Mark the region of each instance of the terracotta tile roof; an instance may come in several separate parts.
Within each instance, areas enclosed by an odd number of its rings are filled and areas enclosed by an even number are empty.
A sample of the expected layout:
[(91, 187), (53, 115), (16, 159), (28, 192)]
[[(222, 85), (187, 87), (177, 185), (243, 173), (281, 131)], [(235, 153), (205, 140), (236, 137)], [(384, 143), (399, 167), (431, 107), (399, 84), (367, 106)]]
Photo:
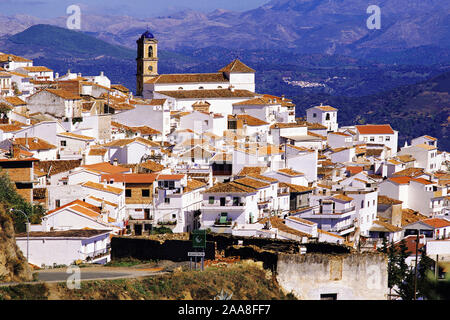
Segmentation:
[[(406, 250), (407, 253), (409, 253), (409, 256), (415, 256), (416, 252), (416, 247), (417, 235), (411, 235), (407, 236), (401, 240), (394, 244), (394, 248), (395, 247), (399, 248), (400, 246), (401, 241), (404, 241), (405, 244), (407, 249)], [(420, 251), (425, 245), (424, 243), (420, 243), (420, 240), (419, 243), (417, 246), (417, 247)], [(424, 235), (420, 235), (420, 238), (424, 238)]]
[(93, 211), (100, 213), (100, 209), (96, 206), (83, 201), (77, 199), (64, 205), (54, 209), (47, 212), (46, 215), (49, 215), (55, 212), (59, 211), (64, 208), (70, 207), (75, 205), (80, 206)]
[(220, 69), (218, 72), (233, 73), (231, 72), (242, 73), (254, 73), (257, 72), (240, 61), (241, 60), (236, 59), (234, 60), (226, 66)]
[(105, 185), (98, 183), (97, 183), (90, 181), (88, 181), (81, 184), (82, 186), (98, 190), (106, 192), (113, 193), (117, 195), (120, 195), (125, 190), (118, 188), (107, 185)]
[(440, 218), (428, 218), (430, 219), (426, 219), (422, 220), (422, 222), (434, 228), (441, 228), (450, 226), (450, 221)]
[(233, 181), (233, 182), (249, 187), (257, 189), (270, 187), (270, 183), (263, 182), (252, 178), (248, 178), (246, 177), (244, 178), (240, 178)]
[(252, 116), (248, 115), (236, 115), (236, 118), (244, 121), (245, 124), (249, 126), (258, 126), (266, 125), (270, 124), (266, 122)]
[(108, 162), (103, 162), (105, 163), (99, 163), (88, 165), (83, 165), (82, 167), (90, 170), (105, 174), (124, 173), (130, 172), (130, 170), (119, 166), (116, 166), (112, 165)]
[(345, 202), (349, 202), (355, 199), (353, 198), (352, 198), (343, 194), (337, 194), (339, 195), (334, 195), (330, 198), (333, 199), (340, 200)]
[(314, 190), (314, 188), (304, 186), (293, 184), (282, 182), (280, 182), (279, 185), (280, 188), (284, 188), (288, 187), (289, 188), (291, 193), (295, 193), (299, 192), (301, 193), (308, 192)]
[(15, 106), (20, 106), (28, 104), (25, 101), (18, 97), (14, 96), (9, 96), (11, 97), (4, 97), (3, 99), (7, 101), (9, 103)]
[(366, 156), (381, 156), (381, 154), (382, 154), (384, 150), (382, 149), (366, 149)]
[(66, 100), (81, 100), (81, 97), (69, 91), (58, 89), (45, 89), (45, 90)]
[(93, 199), (93, 200), (98, 202), (101, 203), (99, 204), (104, 203), (110, 206), (117, 208), (119, 204), (115, 203), (101, 199), (97, 197), (93, 196), (89, 196), (88, 198)]
[(115, 173), (117, 174), (106, 174), (101, 176), (101, 181), (105, 181), (108, 182), (112, 180), (115, 182), (136, 183), (153, 183), (158, 175), (152, 173), (148, 174), (128, 173), (124, 174), (120, 173)]
[(423, 178), (412, 178), (411, 181), (413, 181), (426, 185), (432, 184), (435, 183), (429, 180), (427, 180)]
[(148, 83), (177, 83), (181, 84), (186, 83), (227, 83), (230, 81), (221, 73), (193, 73), (191, 74), (187, 73), (185, 74), (163, 74), (156, 77), (145, 82)]
[(310, 221), (299, 217), (294, 216), (290, 216), (286, 219), (292, 219), (292, 220), (300, 222), (306, 224), (311, 225), (315, 225), (316, 223)]
[(280, 128), (280, 129), (287, 128), (292, 128), (303, 127), (307, 126), (305, 124), (293, 123), (284, 123), (278, 122), (270, 126), (271, 129), (275, 129)]
[(333, 233), (329, 232), (326, 231), (321, 229), (317, 229), (318, 232), (324, 234), (335, 237), (339, 239), (345, 240), (345, 238)]
[(243, 167), (239, 173), (238, 172), (237, 176), (245, 176), (251, 173), (257, 174), (261, 174), (267, 171), (267, 167), (257, 167), (245, 166), (247, 167)]
[(250, 98), (255, 96), (255, 93), (247, 90), (243, 90), (237, 89), (233, 91), (226, 89), (205, 89), (203, 90), (188, 90), (166, 91), (158, 91), (158, 93), (171, 97), (178, 99), (196, 99), (219, 98)]
[(393, 182), (397, 184), (409, 184), (409, 183), (411, 179), (412, 178), (404, 176), (400, 176), (398, 177), (392, 177), (388, 179), (388, 180)]
[(328, 140), (327, 139), (327, 137), (313, 132), (308, 132), (307, 135), (310, 136), (316, 137), (324, 141)]
[(304, 173), (288, 168), (283, 168), (285, 169), (281, 169), (277, 171), (287, 175), (292, 176), (303, 176), (304, 174)]
[(195, 146), (195, 147), (179, 155), (180, 158), (190, 158), (199, 159), (208, 158), (208, 159), (212, 157), (212, 153), (207, 151), (206, 149), (201, 147), (202, 146)]
[(351, 135), (341, 132), (330, 132), (329, 134), (339, 135), (340, 136), (351, 137)]
[(198, 180), (194, 179), (189, 179), (187, 182), (187, 186), (185, 187), (183, 191), (186, 192), (190, 192), (207, 186), (207, 184)]
[(140, 164), (141, 167), (151, 171), (154, 172), (158, 172), (164, 169), (165, 167), (162, 165), (156, 162), (151, 160), (147, 160), (147, 161)]
[(93, 137), (77, 134), (70, 132), (62, 132), (56, 135), (61, 136), (63, 136), (71, 138), (74, 138), (80, 140), (86, 140), (91, 141), (96, 139)]
[(180, 180), (184, 178), (186, 176), (183, 174), (160, 174), (157, 176), (157, 180), (159, 181), (168, 180)]
[(300, 231), (290, 227), (285, 224), (283, 219), (273, 216), (268, 218), (264, 218), (258, 221), (258, 223), (263, 224), (270, 220), (270, 222), (273, 228), (276, 228), (281, 231), (284, 232), (297, 236), (310, 238), (312, 236), (311, 235)]
[(352, 175), (359, 173), (363, 171), (364, 171), (364, 167), (362, 166), (347, 166), (346, 168), (346, 172), (347, 171)]
[(405, 208), (406, 209), (402, 209), (402, 221), (401, 223), (402, 227), (415, 222), (426, 219), (428, 217), (418, 212), (411, 209)]
[(13, 124), (1, 124), (0, 126), (0, 130), (3, 132), (15, 132), (21, 130), (22, 128), (21, 126)]
[(360, 134), (365, 134), (363, 135), (370, 134), (394, 134), (394, 132), (392, 128), (389, 124), (385, 124), (381, 125), (356, 125), (356, 129), (359, 133)]
[(113, 89), (126, 93), (128, 93), (130, 90), (126, 87), (120, 84), (112, 84), (111, 87), (111, 89)]
[(426, 150), (433, 150), (437, 149), (437, 147), (428, 145), (426, 144), (417, 144), (419, 145), (415, 145), (414, 147), (418, 147)]
[(370, 231), (393, 232), (398, 232), (402, 230), (402, 228), (398, 227), (386, 222), (378, 220), (374, 220), (373, 223), (372, 228), (371, 226)]
[(28, 67), (23, 67), (21, 68), (29, 72), (50, 72), (54, 71), (44, 66), (30, 66)]
[(416, 177), (421, 175), (424, 173), (424, 169), (422, 168), (416, 168), (412, 167), (393, 173), (393, 176), (397, 176)]
[(274, 178), (269, 177), (261, 175), (261, 174), (254, 173), (250, 173), (245, 176), (250, 177), (256, 179), (263, 180), (267, 182), (278, 182), (278, 180)]
[(81, 159), (79, 160), (59, 160), (41, 161), (37, 162), (34, 164), (34, 168), (42, 171), (46, 173), (47, 175), (52, 176), (63, 172), (67, 172), (71, 170), (80, 166), (81, 164)]
[(313, 107), (323, 111), (337, 111), (337, 109), (328, 105), (326, 106), (320, 105), (322, 106), (317, 106)]
[(297, 118), (296, 120), (297, 124), (304, 126), (307, 126), (308, 130), (327, 130), (327, 127), (318, 123), (311, 123), (301, 119)]
[(101, 145), (104, 147), (121, 147), (125, 146), (134, 142), (139, 142), (151, 147), (160, 147), (160, 145), (155, 142), (139, 137), (135, 137), (137, 138), (127, 139), (122, 139), (114, 140), (108, 143)]
[(106, 148), (96, 147), (91, 147), (88, 154), (90, 156), (102, 156), (106, 154), (107, 153), (107, 149)]
[(28, 150), (32, 151), (37, 150), (48, 150), (57, 148), (55, 145), (51, 144), (44, 140), (36, 137), (29, 137), (27, 138), (15, 138), (15, 140), (14, 141), (22, 147), (27, 149)]
[(213, 186), (205, 191), (203, 192), (206, 193), (236, 193), (253, 194), (257, 191), (253, 188), (245, 186), (244, 185), (233, 182), (229, 182), (225, 183), (218, 183)]
[(395, 199), (382, 195), (378, 195), (378, 204), (386, 204), (391, 205), (402, 204), (403, 202), (399, 200)]
[(233, 103), (233, 106), (248, 105), (253, 105), (251, 106), (258, 105), (264, 106), (267, 105), (278, 105), (281, 103), (279, 102), (274, 102), (274, 100), (270, 98), (264, 97), (258, 97), (251, 99), (236, 103)]
[(10, 57), (12, 61), (19, 62), (31, 62), (33, 61), (22, 57), (11, 54), (0, 53), (0, 62), (8, 62)]
[(437, 138), (427, 135), (422, 136), (428, 139), (433, 141), (437, 141)]

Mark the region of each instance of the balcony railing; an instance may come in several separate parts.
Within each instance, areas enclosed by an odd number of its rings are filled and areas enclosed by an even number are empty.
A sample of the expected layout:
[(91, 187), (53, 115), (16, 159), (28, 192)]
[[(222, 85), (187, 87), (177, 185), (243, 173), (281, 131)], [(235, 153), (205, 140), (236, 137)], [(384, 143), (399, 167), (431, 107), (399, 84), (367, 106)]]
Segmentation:
[(98, 250), (88, 253), (84, 253), (85, 257), (86, 260), (88, 261), (96, 259), (110, 254), (110, 250), (109, 248), (105, 248), (103, 249)]
[(240, 202), (236, 203), (231, 201), (227, 202), (223, 205), (220, 204), (220, 202), (216, 201), (213, 203), (208, 202), (210, 201), (203, 201), (203, 206), (206, 207), (243, 207), (245, 206), (245, 202)]
[(232, 224), (232, 220), (229, 216), (226, 221), (220, 221), (220, 218), (216, 218), (215, 223), (216, 226), (230, 226)]
[(342, 214), (350, 212), (355, 210), (355, 206), (351, 206), (353, 207), (342, 209), (338, 209), (330, 210), (322, 209), (320, 213), (319, 211), (317, 214), (325, 214), (323, 215), (332, 214)]

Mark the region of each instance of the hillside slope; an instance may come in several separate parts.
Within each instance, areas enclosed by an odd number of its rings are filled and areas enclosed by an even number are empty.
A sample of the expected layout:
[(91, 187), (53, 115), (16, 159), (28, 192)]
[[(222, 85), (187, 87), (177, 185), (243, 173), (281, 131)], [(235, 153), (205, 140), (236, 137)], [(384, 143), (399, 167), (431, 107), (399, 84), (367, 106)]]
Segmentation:
[(393, 128), (399, 131), (399, 147), (403, 146), (405, 139), (409, 144), (413, 138), (426, 134), (439, 138), (438, 147), (442, 150), (450, 151), (450, 71), (417, 84), (404, 86), (391, 90), (372, 95), (360, 97), (348, 97), (324, 95), (310, 95), (298, 96), (294, 99), (297, 103), (297, 116), (304, 116), (305, 109), (300, 106), (316, 105), (322, 102), (336, 107), (339, 111), (338, 120), (341, 125), (376, 123), (390, 123)]
[(204, 272), (196, 271), (180, 271), (172, 274), (138, 279), (128, 279), (82, 282), (80, 290), (70, 290), (65, 283), (51, 284), (20, 285), (13, 287), (0, 288), (0, 299), (9, 299), (82, 300), (181, 300), (213, 300), (222, 290), (226, 293), (232, 294), (232, 300), (249, 300), (293, 299), (292, 295), (286, 295), (268, 273), (254, 263), (248, 264), (238, 264), (225, 267), (207, 267)]
[(29, 281), (32, 279), (31, 271), (25, 257), (17, 246), (15, 240), (13, 223), (11, 219), (4, 210), (3, 205), (0, 205), (0, 282)]

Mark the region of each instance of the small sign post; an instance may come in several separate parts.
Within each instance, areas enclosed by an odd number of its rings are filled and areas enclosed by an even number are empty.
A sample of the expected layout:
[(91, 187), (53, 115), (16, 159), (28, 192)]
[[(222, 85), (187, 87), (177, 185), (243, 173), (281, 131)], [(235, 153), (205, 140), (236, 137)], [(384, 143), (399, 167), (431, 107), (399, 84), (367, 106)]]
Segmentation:
[(195, 270), (197, 270), (197, 257), (201, 257), (201, 269), (203, 272), (204, 268), (204, 262), (206, 243), (206, 230), (196, 230), (192, 231), (192, 247), (197, 250), (197, 249), (201, 249), (201, 251), (189, 252), (188, 251), (188, 255), (190, 258), (190, 267), (192, 270), (192, 257), (194, 257), (195, 265)]

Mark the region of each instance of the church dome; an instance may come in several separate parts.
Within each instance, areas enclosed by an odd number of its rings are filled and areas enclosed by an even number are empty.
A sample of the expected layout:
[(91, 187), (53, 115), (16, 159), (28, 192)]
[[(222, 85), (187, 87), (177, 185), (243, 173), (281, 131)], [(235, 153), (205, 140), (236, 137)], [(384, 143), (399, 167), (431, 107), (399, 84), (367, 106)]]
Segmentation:
[(149, 38), (153, 39), (154, 37), (154, 35), (150, 32), (148, 30), (142, 34), (141, 37), (144, 38)]

